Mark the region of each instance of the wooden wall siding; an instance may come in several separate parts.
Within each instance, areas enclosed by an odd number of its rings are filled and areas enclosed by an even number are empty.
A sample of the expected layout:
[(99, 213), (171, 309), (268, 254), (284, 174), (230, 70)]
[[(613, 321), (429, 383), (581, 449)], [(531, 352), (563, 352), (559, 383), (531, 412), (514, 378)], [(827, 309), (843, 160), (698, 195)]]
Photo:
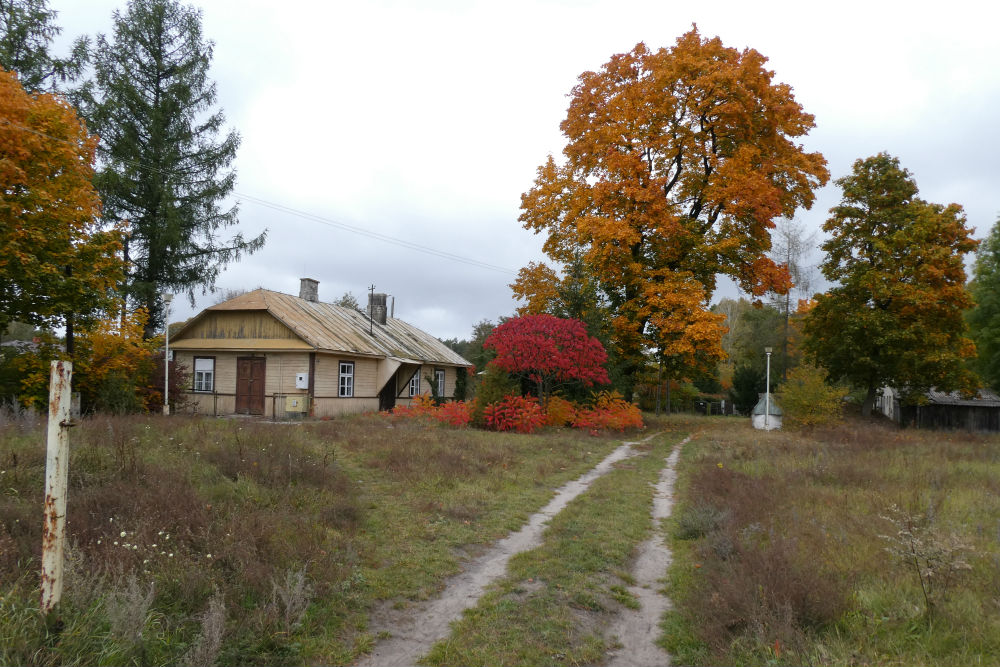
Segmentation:
[(334, 417), (343, 415), (354, 414), (365, 412), (376, 412), (378, 409), (378, 399), (377, 398), (318, 398), (314, 400), (314, 417)]
[(901, 425), (929, 429), (965, 430), (977, 432), (995, 432), (1000, 431), (1000, 407), (984, 407), (964, 405), (941, 405), (931, 404), (920, 406), (903, 406), (899, 412)]
[(309, 373), (309, 353), (270, 353), (265, 355), (266, 359), (266, 371), (265, 394), (269, 396), (273, 394), (289, 395), (294, 394), (307, 395), (307, 389), (299, 389), (295, 388), (296, 373)]
[(358, 358), (348, 355), (316, 354), (316, 374), (314, 392), (315, 397), (339, 398), (339, 361), (351, 361), (355, 362), (354, 379), (354, 397), (367, 398), (377, 397), (377, 376), (378, 360), (370, 358)]
[(249, 312), (210, 312), (200, 321), (193, 324), (179, 340), (192, 339), (261, 339), (298, 340), (299, 338), (294, 332), (265, 311), (251, 311)]
[[(316, 355), (314, 386), (314, 417), (320, 417), (378, 410), (377, 359), (320, 353)], [(175, 359), (186, 367), (192, 375), (187, 384), (187, 397), (193, 402), (192, 411), (202, 414), (228, 415), (235, 413), (236, 367), (238, 357), (250, 356), (246, 353), (217, 351), (206, 353), (177, 349)], [(283, 396), (308, 394), (306, 389), (295, 389), (295, 374), (309, 372), (309, 352), (273, 352), (262, 355), (266, 358), (265, 379), (265, 416), (271, 417), (277, 401), (282, 402), (277, 408), (279, 415), (283, 412)], [(215, 356), (215, 395), (193, 392), (193, 360), (195, 356)], [(436, 368), (445, 368), (445, 398), (453, 398), (457, 371), (455, 367), (424, 365), (420, 367), (421, 393), (431, 395), (430, 386), (426, 378), (432, 376)], [(339, 364), (341, 360), (355, 362), (354, 398), (339, 398)], [(409, 405), (409, 373), (404, 373), (397, 377), (398, 389), (397, 404)]]

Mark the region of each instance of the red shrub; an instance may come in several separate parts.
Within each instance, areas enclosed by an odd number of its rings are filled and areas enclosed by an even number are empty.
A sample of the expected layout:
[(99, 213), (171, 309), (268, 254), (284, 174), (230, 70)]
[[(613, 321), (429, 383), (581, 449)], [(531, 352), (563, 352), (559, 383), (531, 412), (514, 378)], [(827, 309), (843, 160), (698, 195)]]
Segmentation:
[(459, 401), (454, 401), (441, 404), (432, 416), (438, 421), (456, 427), (463, 427), (469, 424), (471, 417), (473, 402)]
[(488, 428), (498, 431), (515, 431), (521, 433), (530, 433), (544, 425), (546, 418), (537, 400), (533, 397), (524, 397), (511, 395), (496, 403), (488, 405), (483, 413)]

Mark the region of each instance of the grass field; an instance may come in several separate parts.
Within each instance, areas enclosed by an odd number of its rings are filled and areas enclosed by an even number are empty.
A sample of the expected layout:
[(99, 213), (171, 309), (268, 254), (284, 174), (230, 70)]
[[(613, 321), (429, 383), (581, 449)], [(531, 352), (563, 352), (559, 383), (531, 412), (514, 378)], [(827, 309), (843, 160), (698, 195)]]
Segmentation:
[(852, 664), (865, 665), (1000, 664), (1000, 437), (959, 433), (899, 430), (882, 422), (853, 419), (839, 426), (807, 432), (755, 432), (744, 419), (693, 419), (688, 426), (699, 434), (683, 451), (679, 469), (678, 504), (668, 530), (675, 556), (667, 587), (676, 607), (664, 624), (664, 645), (680, 664)]
[(517, 528), (552, 496), (552, 490), (594, 466), (621, 440), (575, 434), (526, 436), (446, 429), (366, 417), (293, 425), (174, 416), (88, 419), (72, 432), (68, 525), (71, 545), (65, 597), (57, 622), (44, 623), (38, 612), (38, 583), (44, 467), (44, 428), (30, 419), (6, 417), (0, 431), (0, 664), (207, 664), (345, 664), (375, 641), (368, 629), (369, 612), (379, 600), (407, 601), (432, 596), (463, 559)]
[[(8, 415), (0, 421), (0, 664), (347, 664), (375, 643), (370, 614), (385, 601), (400, 608), (437, 594), (446, 578), (545, 504), (558, 486), (590, 469), (623, 440), (575, 433), (525, 436), (450, 429), (369, 417), (290, 425), (176, 416), (89, 419), (73, 431), (68, 515), (71, 544), (64, 601), (57, 618), (43, 620), (38, 611), (38, 579), (44, 464), (44, 428), (29, 418)], [(621, 463), (552, 520), (541, 547), (512, 558), (507, 574), (424, 660), (428, 664), (600, 664), (607, 646), (602, 630), (613, 613), (636, 602), (625, 589), (635, 546), (648, 536), (652, 485), (672, 444), (692, 433), (679, 461), (674, 514), (663, 530), (675, 556), (664, 585), (675, 606), (663, 621), (663, 644), (678, 664), (1000, 664), (1000, 436), (898, 430), (875, 421), (850, 420), (840, 426), (806, 432), (756, 433), (743, 418), (675, 418), (648, 426), (666, 433), (649, 441), (642, 455)]]

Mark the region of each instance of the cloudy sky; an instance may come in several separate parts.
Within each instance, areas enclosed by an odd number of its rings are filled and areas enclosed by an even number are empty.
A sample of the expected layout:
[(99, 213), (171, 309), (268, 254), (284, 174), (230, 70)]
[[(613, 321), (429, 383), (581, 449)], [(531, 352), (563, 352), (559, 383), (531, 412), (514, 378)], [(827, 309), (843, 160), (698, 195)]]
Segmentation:
[[(320, 280), (320, 299), (332, 300), (349, 291), (363, 302), (369, 285), (395, 296), (396, 315), (440, 337), (468, 337), (474, 323), (512, 313), (515, 306), (508, 285), (528, 261), (543, 259), (540, 240), (517, 223), (520, 194), (531, 187), (537, 166), (565, 145), (558, 130), (577, 76), (642, 41), (653, 49), (670, 45), (695, 22), (703, 36), (719, 36), (728, 47), (753, 47), (769, 58), (776, 80), (791, 85), (799, 102), (816, 117), (817, 127), (803, 143), (825, 155), (834, 178), (846, 175), (855, 159), (888, 150), (913, 173), (925, 200), (962, 204), (981, 238), (1000, 214), (1000, 52), (996, 47), (1000, 10), (992, 3), (962, 0), (944, 3), (866, 1), (821, 3), (726, 1), (699, 3), (658, 0), (490, 0), (397, 0), (311, 1), (201, 0), (204, 34), (216, 43), (212, 72), (228, 122), (243, 136), (236, 166), (241, 228), (246, 236), (268, 229), (267, 247), (227, 269), (218, 282), (219, 289), (265, 288), (297, 294), (300, 276)], [(111, 33), (111, 11), (125, 8), (125, 0), (51, 0), (66, 42), (79, 34)], [(797, 218), (817, 229), (840, 196), (832, 184), (819, 193), (817, 204)], [(216, 299), (208, 294), (193, 308), (175, 303), (173, 320), (187, 317)], [(726, 284), (715, 297), (737, 295)], [(377, 233), (381, 239), (355, 233), (351, 228)]]

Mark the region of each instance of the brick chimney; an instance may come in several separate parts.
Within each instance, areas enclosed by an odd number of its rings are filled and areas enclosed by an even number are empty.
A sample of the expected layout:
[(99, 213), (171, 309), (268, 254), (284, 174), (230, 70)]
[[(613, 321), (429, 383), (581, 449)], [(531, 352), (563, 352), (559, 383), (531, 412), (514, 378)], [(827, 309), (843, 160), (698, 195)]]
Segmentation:
[(300, 278), (300, 287), (299, 298), (313, 302), (318, 302), (318, 281), (310, 278)]
[(368, 311), (374, 322), (384, 325), (387, 323), (387, 295), (384, 293), (370, 293), (369, 298)]

